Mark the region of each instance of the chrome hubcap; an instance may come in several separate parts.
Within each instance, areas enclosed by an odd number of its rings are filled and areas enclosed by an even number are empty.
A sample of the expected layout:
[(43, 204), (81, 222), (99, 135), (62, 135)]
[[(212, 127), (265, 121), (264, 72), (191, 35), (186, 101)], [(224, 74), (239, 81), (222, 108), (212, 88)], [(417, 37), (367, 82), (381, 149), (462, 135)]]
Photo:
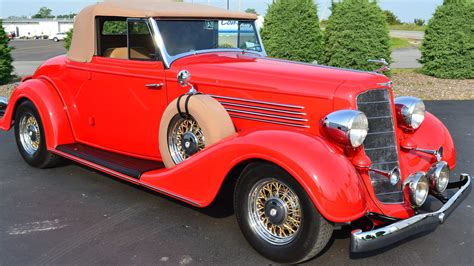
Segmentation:
[(201, 150), (205, 148), (205, 139), (202, 130), (196, 121), (193, 117), (183, 118), (177, 114), (172, 120), (169, 127), (168, 136), (168, 147), (170, 151), (174, 163), (178, 164), (182, 162)]
[(285, 184), (280, 181), (273, 179), (263, 179), (254, 185), (250, 191), (248, 204), (249, 212), (249, 220), (253, 231), (260, 237), (271, 244), (278, 245), (285, 245), (292, 241), (300, 229), (302, 213), (299, 200), (296, 194)]
[(34, 116), (28, 113), (21, 117), (19, 124), (19, 131), (20, 141), (24, 150), (30, 155), (32, 155), (39, 149), (40, 145), (41, 135), (38, 123)]

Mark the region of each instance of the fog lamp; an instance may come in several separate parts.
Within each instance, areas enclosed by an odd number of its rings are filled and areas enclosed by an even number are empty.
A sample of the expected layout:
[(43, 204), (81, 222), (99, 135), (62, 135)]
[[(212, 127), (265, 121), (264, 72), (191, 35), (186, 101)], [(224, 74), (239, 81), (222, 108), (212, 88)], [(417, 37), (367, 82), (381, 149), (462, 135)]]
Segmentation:
[(422, 206), (425, 202), (427, 198), (429, 192), (430, 184), (429, 186), (429, 181), (425, 173), (423, 172), (416, 172), (408, 177), (405, 182), (406, 186), (407, 185), (411, 203), (415, 206), (418, 207)]
[(430, 184), (430, 188), (435, 191), (439, 193), (441, 193), (445, 191), (447, 187), (449, 182), (450, 170), (446, 161), (441, 161), (432, 165), (429, 170), (427, 174)]

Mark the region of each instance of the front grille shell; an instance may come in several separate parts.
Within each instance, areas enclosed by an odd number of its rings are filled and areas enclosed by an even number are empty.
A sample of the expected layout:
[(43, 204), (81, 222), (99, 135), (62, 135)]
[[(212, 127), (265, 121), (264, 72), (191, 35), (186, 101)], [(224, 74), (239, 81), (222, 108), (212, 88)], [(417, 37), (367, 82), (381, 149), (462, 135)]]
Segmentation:
[[(398, 148), (396, 139), (394, 117), (391, 95), (388, 89), (373, 89), (365, 92), (357, 96), (357, 108), (366, 114), (369, 122), (369, 129), (367, 137), (363, 145), (364, 150), (366, 154), (372, 161), (372, 168), (385, 171), (389, 171), (396, 167), (400, 166), (398, 155)], [(379, 201), (386, 203), (398, 203), (403, 202), (403, 194), (401, 181), (395, 186), (391, 184), (388, 178), (374, 172), (370, 171), (369, 174), (374, 191)]]

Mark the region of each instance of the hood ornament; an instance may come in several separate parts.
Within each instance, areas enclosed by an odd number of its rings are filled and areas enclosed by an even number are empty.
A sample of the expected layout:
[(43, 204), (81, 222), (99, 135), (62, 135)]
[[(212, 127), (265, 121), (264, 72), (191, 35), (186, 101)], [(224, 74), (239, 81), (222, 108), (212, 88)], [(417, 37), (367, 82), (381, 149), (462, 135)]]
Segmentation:
[(390, 65), (384, 58), (382, 58), (378, 60), (370, 59), (367, 61), (370, 63), (374, 63), (381, 64), (382, 66), (382, 67), (376, 70), (373, 70), (377, 73), (380, 73), (389, 71), (391, 70)]

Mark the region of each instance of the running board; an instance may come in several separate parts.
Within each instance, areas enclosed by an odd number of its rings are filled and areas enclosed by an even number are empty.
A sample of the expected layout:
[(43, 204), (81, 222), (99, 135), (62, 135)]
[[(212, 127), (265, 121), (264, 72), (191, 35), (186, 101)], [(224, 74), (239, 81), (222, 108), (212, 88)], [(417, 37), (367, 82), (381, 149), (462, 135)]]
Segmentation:
[[(147, 160), (124, 155), (107, 151), (78, 143), (59, 145), (56, 150), (66, 155), (70, 155), (95, 165), (103, 167), (128, 177), (139, 179), (143, 173), (153, 170), (161, 169), (165, 167), (162, 162)], [(64, 156), (70, 158), (70, 156)]]

